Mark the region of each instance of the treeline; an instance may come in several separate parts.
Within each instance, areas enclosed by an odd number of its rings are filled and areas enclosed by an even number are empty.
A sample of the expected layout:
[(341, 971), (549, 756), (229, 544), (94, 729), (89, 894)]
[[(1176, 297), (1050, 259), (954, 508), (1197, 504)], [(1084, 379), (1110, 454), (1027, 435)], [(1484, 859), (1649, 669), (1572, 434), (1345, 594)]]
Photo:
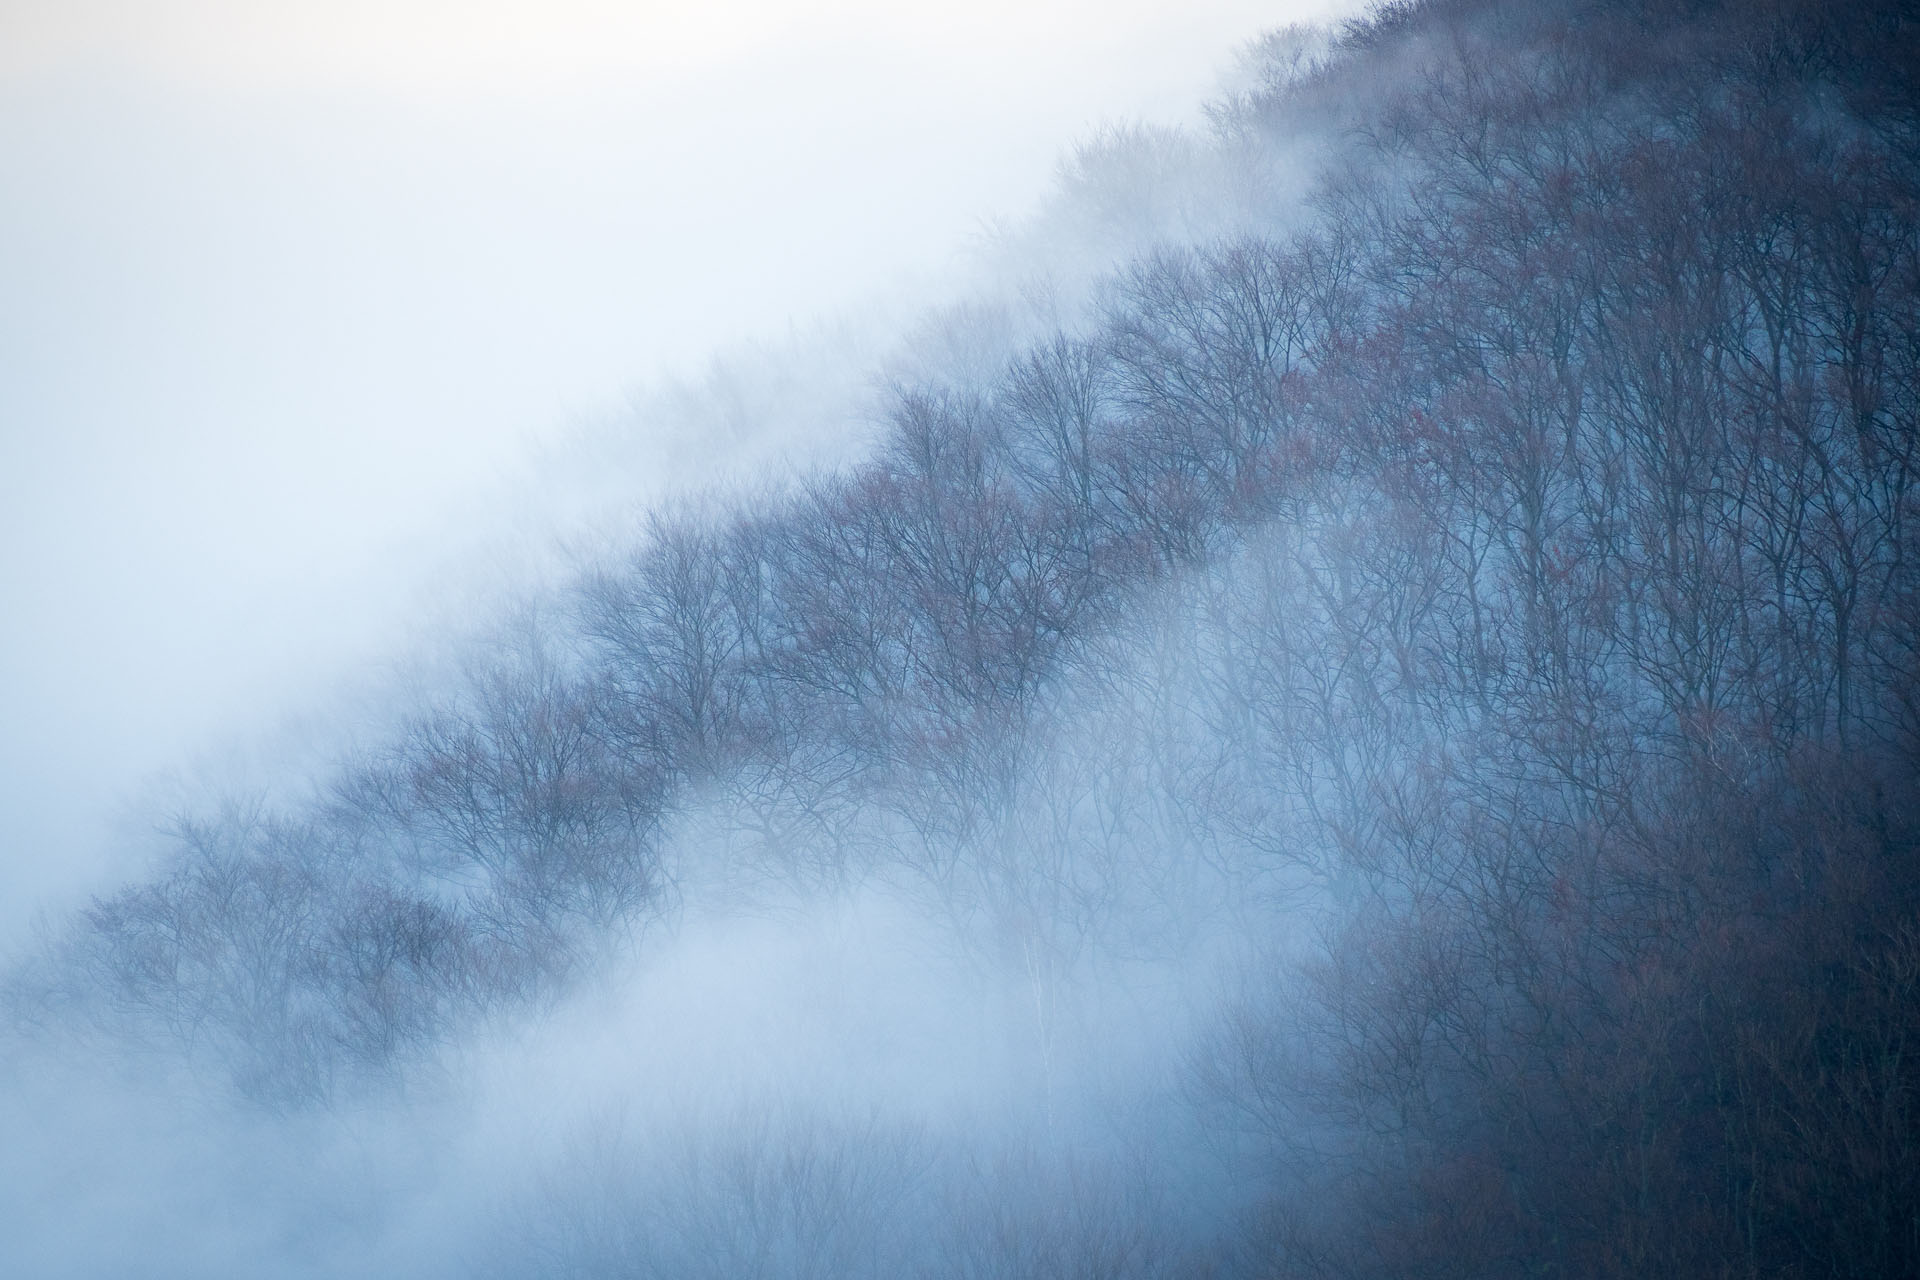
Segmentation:
[[(1307, 208), (1261, 231), (1145, 253), (1108, 277), (1081, 323), (1023, 346), (998, 374), (899, 385), (876, 456), (848, 472), (654, 517), (632, 555), (591, 573), (381, 748), (342, 765), (308, 806), (185, 820), (168, 870), (100, 901), (16, 987), (23, 1015), (84, 1017), (193, 1045), (274, 1106), (321, 1102), (366, 1076), (408, 1071), (492, 1013), (537, 1006), (678, 903), (884, 885), (951, 925), (951, 945), (1026, 982), (1037, 1071), (1047, 1096), (1075, 1087), (1065, 1033), (1078, 974), (1158, 958), (1241, 975), (1241, 993), (1188, 1050), (1180, 1129), (1233, 1154), (1216, 1216), (1100, 1190), (1137, 1222), (1168, 1214), (1162, 1245), (1032, 1257), (1087, 1200), (1073, 1159), (1015, 1179), (981, 1224), (1043, 1183), (1060, 1213), (976, 1233), (966, 1269), (896, 1234), (907, 1140), (833, 1138), (835, 1204), (832, 1274), (1289, 1275), (1905, 1275), (1920, 1261), (1920, 208), (1920, 26), (1899, 6), (1435, 3), (1390, 5), (1216, 112), (1216, 153), (1294, 155), (1306, 120), (1329, 158)], [(677, 1272), (714, 1253), (695, 1236), (552, 1244), (553, 1222), (531, 1231), (556, 1274)], [(711, 1196), (798, 1194), (810, 1175), (774, 1168), (768, 1139)], [(754, 1274), (826, 1274), (824, 1257), (785, 1243)]]

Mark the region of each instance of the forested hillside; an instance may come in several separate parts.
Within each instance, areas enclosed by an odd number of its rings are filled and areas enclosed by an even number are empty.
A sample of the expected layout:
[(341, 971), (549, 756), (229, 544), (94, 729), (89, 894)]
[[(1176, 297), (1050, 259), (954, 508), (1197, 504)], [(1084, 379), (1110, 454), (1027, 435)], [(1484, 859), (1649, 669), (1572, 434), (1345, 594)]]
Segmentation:
[[(1899, 3), (1393, 3), (1325, 38), (1294, 32), (1259, 44), (1250, 87), (1215, 104), (1204, 137), (1119, 131), (1084, 153), (1040, 247), (1124, 258), (1039, 307), (975, 314), (987, 359), (924, 360), (891, 384), (880, 441), (861, 464), (664, 508), (599, 564), (470, 647), (460, 676), (288, 798), (242, 800), (177, 816), (162, 868), (62, 923), (9, 976), (13, 1060), (45, 1043), (221, 1082), (216, 1105), (295, 1134), (340, 1114), (459, 1095), (482, 1045), (560, 1045), (610, 999), (630, 1018), (574, 1131), (499, 1160), (409, 1273), (690, 1277), (1893, 1276), (1920, 1273), (1920, 55), (1920, 23)], [(364, 1266), (354, 1220), (295, 1233), (315, 1270)], [(712, 987), (698, 958), (732, 956), (743, 969)]]

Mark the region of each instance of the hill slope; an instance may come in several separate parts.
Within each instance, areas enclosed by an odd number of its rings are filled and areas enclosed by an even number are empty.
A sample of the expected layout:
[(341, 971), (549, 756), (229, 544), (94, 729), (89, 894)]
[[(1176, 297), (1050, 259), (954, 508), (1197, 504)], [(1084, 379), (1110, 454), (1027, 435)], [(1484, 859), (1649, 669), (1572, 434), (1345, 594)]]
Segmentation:
[[(1271, 39), (1258, 85), (1216, 108), (1211, 138), (1115, 137), (1108, 165), (1205, 202), (1206, 215), (1141, 214), (1162, 239), (1045, 320), (981, 316), (971, 355), (897, 384), (875, 456), (846, 470), (656, 516), (633, 544), (473, 657), (463, 682), (285, 809), (242, 806), (181, 821), (169, 870), (97, 903), (13, 983), (22, 1025), (179, 1049), (277, 1115), (310, 1116), (447, 1078), (501, 1026), (533, 1041), (611, 982), (641, 984), (628, 1091), (647, 1100), (637, 1139), (576, 1144), (480, 1250), (512, 1274), (1055, 1275), (1911, 1274), (1920, 1255), (1920, 1118), (1915, 1115), (1920, 843), (1920, 240), (1914, 22), (1897, 6), (1461, 3), (1394, 4), (1327, 41)], [(743, 1024), (742, 1103), (675, 1089)], [(716, 985), (686, 959), (715, 939), (764, 970)], [(1279, 188), (1303, 154), (1321, 166), (1304, 202)], [(716, 995), (702, 1012), (676, 1006), (672, 983)], [(1120, 177), (1075, 208), (1132, 192)]]

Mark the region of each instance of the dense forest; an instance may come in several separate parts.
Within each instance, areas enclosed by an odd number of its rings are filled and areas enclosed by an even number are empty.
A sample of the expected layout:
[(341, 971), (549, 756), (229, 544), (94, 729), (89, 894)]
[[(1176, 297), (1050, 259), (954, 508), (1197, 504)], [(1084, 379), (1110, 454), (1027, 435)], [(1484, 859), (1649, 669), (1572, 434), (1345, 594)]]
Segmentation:
[[(1055, 211), (1004, 256), (1053, 283), (928, 322), (959, 338), (888, 371), (882, 429), (862, 461), (662, 507), (591, 566), (466, 642), (444, 678), (309, 777), (172, 815), (154, 872), (57, 923), (7, 970), (5, 1071), (61, 1079), (78, 1062), (249, 1154), (182, 1157), (219, 1196), (373, 1176), (380, 1193), (251, 1208), (225, 1254), (154, 1265), (153, 1273), (686, 1277), (1905, 1276), (1920, 1270), (1920, 20), (1897, 3), (1408, 0), (1332, 31), (1273, 34), (1200, 132), (1114, 129), (1069, 161)], [(85, 1160), (119, 1163), (103, 1105), (59, 1199), (74, 1234), (120, 1218), (126, 1197), (89, 1197)], [(321, 1158), (356, 1124), (399, 1153)]]

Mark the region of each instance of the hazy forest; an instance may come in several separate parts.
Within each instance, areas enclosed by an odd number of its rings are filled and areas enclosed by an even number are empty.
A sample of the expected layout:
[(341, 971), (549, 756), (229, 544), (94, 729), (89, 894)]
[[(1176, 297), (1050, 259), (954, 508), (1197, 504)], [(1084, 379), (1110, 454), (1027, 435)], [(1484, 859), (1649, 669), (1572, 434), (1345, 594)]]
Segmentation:
[(1336, 29), (1274, 32), (1198, 129), (1111, 128), (1068, 157), (1047, 215), (1006, 234), (994, 287), (922, 320), (867, 378), (878, 408), (852, 461), (687, 495), (616, 531), (571, 575), (475, 626), (412, 692), (293, 772), (159, 816), (150, 874), (45, 927), (6, 959), (0, 1054), (0, 1192), (19, 1275), (789, 1278), (1890, 1277), (1920, 1274), (1920, 24), (1895, 0), (1399, 0)]

